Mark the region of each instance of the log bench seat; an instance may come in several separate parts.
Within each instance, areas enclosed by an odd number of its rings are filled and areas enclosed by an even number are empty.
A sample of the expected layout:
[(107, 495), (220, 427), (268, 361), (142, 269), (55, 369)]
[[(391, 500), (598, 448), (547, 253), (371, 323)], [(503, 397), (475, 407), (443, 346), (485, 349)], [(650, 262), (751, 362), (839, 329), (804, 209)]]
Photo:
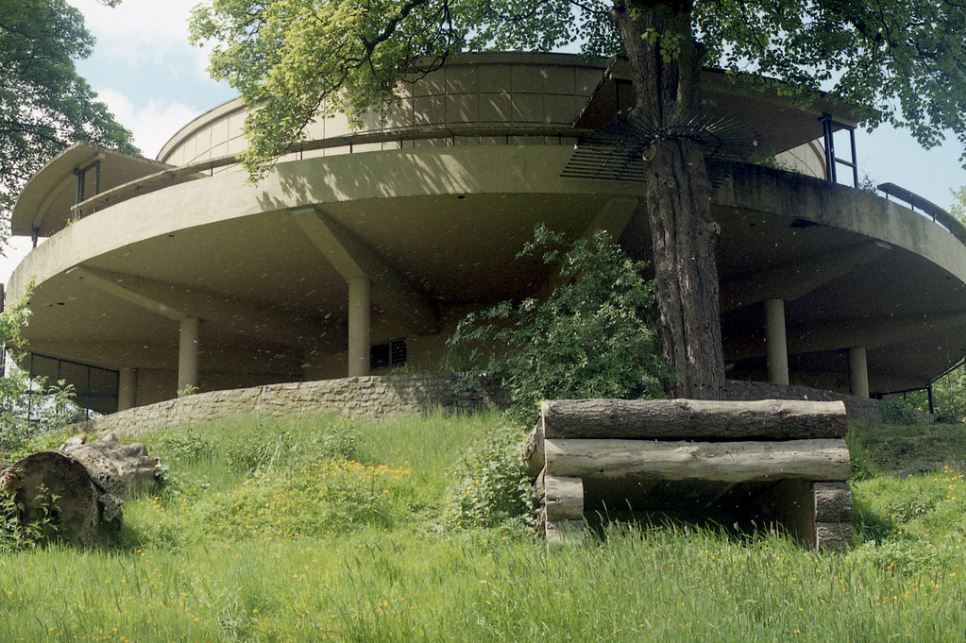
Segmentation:
[(850, 454), (845, 442), (846, 414), (844, 403), (789, 400), (736, 401), (679, 400), (615, 400), (591, 399), (546, 401), (541, 404), (541, 415), (524, 448), (524, 458), (540, 508), (539, 527), (549, 543), (561, 543), (577, 537), (585, 527), (585, 498), (588, 488), (598, 500), (603, 498), (611, 507), (645, 499), (658, 488), (674, 483), (680, 488), (718, 488), (722, 495), (740, 486), (764, 514), (810, 547), (829, 549), (845, 548), (851, 539)]

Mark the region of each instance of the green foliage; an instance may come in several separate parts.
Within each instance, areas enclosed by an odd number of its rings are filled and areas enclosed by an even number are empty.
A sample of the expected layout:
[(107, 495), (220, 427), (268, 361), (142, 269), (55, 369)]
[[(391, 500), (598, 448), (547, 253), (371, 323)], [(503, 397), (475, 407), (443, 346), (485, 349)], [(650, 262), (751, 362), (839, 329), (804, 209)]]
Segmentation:
[(962, 363), (958, 368), (954, 369), (933, 384), (933, 392), (936, 421), (951, 424), (966, 424), (966, 363)]
[(966, 432), (961, 427), (943, 424), (898, 426), (894, 425), (864, 425), (851, 425), (846, 437), (852, 458), (854, 479), (867, 479), (878, 476), (916, 474), (940, 470), (946, 464), (954, 465), (966, 463)]
[(265, 431), (257, 440), (229, 439), (222, 441), (222, 446), (227, 448), (225, 458), (230, 468), (236, 472), (246, 474), (270, 471), (301, 462), (339, 458), (351, 459), (354, 455), (357, 436), (350, 422), (336, 420), (324, 428), (322, 432), (312, 437), (312, 443), (308, 444), (293, 433), (286, 431)]
[(951, 214), (958, 218), (966, 226), (966, 186), (961, 186), (959, 189), (953, 192), (953, 196), (957, 200), (950, 209)]
[(522, 467), (521, 454), (522, 436), (518, 430), (506, 427), (490, 433), (480, 445), (466, 454), (455, 473), (457, 482), (449, 493), (444, 514), (444, 524), (457, 529), (476, 528), (517, 527), (531, 525), (533, 521), (532, 490), (530, 482)]
[(94, 40), (85, 27), (81, 12), (63, 0), (3, 0), (0, 4), (0, 110), (0, 214), (8, 210), (26, 182), (49, 159), (75, 141), (85, 141), (129, 152), (137, 151), (130, 145), (130, 133), (117, 123), (86, 82), (76, 72), (74, 61), (90, 55)]
[[(947, 374), (933, 382), (933, 397), (934, 415), (937, 422), (948, 424), (966, 424), (966, 364), (962, 363), (950, 370)], [(906, 393), (901, 397), (890, 398), (884, 402), (884, 413), (892, 423), (901, 424), (915, 422), (915, 411), (925, 413), (929, 411), (927, 390), (919, 390)]]
[(540, 256), (545, 264), (559, 267), (559, 284), (544, 301), (528, 298), (516, 305), (506, 301), (480, 312), (471, 313), (461, 321), (447, 342), (452, 366), (467, 372), (470, 381), (491, 379), (498, 383), (509, 404), (508, 416), (526, 425), (536, 412), (536, 403), (543, 399), (610, 397), (615, 398), (659, 397), (663, 393), (662, 382), (667, 370), (661, 358), (652, 284), (643, 278), (643, 264), (630, 260), (605, 232), (599, 231), (590, 241), (581, 239), (568, 246), (560, 235), (538, 225), (534, 238), (517, 256)]
[[(141, 496), (124, 505), (128, 543), (116, 550), (84, 552), (56, 545), (0, 552), (0, 640), (354, 640), (645, 640), (689, 641), (700, 640), (960, 640), (966, 624), (966, 481), (953, 469), (900, 478), (880, 473), (852, 484), (860, 517), (856, 547), (836, 555), (806, 551), (778, 534), (737, 539), (722, 531), (680, 526), (606, 525), (602, 538), (563, 548), (544, 548), (521, 529), (438, 530), (439, 511), (446, 506), (448, 470), (457, 456), (472, 448), (482, 454), (498, 415), (455, 417), (406, 417), (355, 423), (357, 471), (339, 471), (348, 462), (335, 458), (318, 470), (306, 464), (293, 464), (305, 481), (287, 479), (285, 468), (258, 475), (236, 473), (227, 467), (227, 438), (259, 440), (272, 431), (286, 431), (311, 461), (314, 435), (327, 430), (333, 418), (270, 420), (236, 419), (190, 429), (214, 451), (169, 440), (181, 429), (143, 436), (151, 452), (161, 453), (163, 436), (174, 478), (194, 486), (191, 499)], [(911, 441), (913, 456), (921, 438), (946, 436), (945, 458), (963, 461), (965, 445), (951, 441), (959, 427), (858, 427), (869, 462), (883, 462), (882, 447)], [(343, 501), (357, 502), (357, 493), (365, 513), (340, 513)], [(375, 494), (370, 479), (380, 464), (409, 474), (376, 473)], [(350, 489), (329, 497), (319, 491), (346, 483)], [(252, 510), (260, 517), (255, 530), (246, 529)], [(278, 494), (276, 515), (264, 507)], [(889, 442), (870, 439), (887, 432)]]
[(262, 473), (249, 477), (229, 493), (215, 495), (202, 501), (196, 509), (203, 518), (207, 528), (238, 539), (261, 534), (283, 536), (319, 536), (326, 533), (342, 533), (365, 526), (390, 527), (397, 515), (395, 497), (405, 495), (405, 487), (398, 484), (408, 476), (408, 470), (388, 467), (381, 465), (372, 466), (349, 460), (330, 460), (295, 468)]
[[(49, 432), (77, 419), (79, 408), (73, 403), (74, 389), (61, 380), (50, 386), (43, 378), (31, 380), (26, 373), (17, 368), (11, 368), (9, 374), (0, 377), (0, 453), (6, 452), (6, 456), (15, 456), (22, 451), (27, 443), (36, 436)], [(30, 312), (27, 306), (29, 292), (26, 297), (9, 305), (0, 315), (0, 344), (5, 346), (8, 360), (16, 361), (20, 358), (24, 345), (22, 330), (28, 323)]]
[(898, 425), (914, 424), (917, 420), (917, 409), (915, 404), (911, 401), (902, 397), (895, 397), (893, 398), (883, 399), (880, 403), (880, 407), (883, 421), (887, 424)]
[(17, 501), (15, 494), (0, 491), (0, 553), (35, 547), (49, 542), (57, 533), (56, 501), (58, 496), (49, 493), (45, 487), (41, 487), (35, 500), (39, 518), (30, 522), (25, 522), (21, 519), (24, 509), (23, 505)]

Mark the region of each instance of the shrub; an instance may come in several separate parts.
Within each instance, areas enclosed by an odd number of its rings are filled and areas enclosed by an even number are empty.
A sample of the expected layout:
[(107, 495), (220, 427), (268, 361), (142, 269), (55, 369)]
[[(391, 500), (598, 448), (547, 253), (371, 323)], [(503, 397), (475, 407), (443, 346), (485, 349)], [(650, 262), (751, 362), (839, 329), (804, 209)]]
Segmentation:
[(532, 492), (530, 482), (522, 467), (520, 446), (522, 441), (519, 431), (505, 427), (491, 433), (482, 444), (468, 452), (455, 472), (457, 481), (448, 494), (444, 517), (446, 523), (455, 528), (517, 526), (528, 525), (533, 523)]
[(966, 424), (966, 362), (935, 382), (933, 386), (935, 413), (937, 422), (953, 424)]
[(883, 422), (890, 425), (903, 425), (914, 424), (918, 421), (916, 405), (905, 399), (897, 397), (898, 398), (885, 399), (880, 402), (881, 411)]
[(39, 487), (37, 501), (38, 520), (24, 523), (23, 516), (24, 507), (16, 501), (15, 494), (0, 491), (0, 552), (33, 547), (47, 542), (57, 534), (57, 513), (55, 503), (58, 497), (47, 492), (46, 487)]
[(471, 381), (496, 381), (509, 404), (508, 414), (512, 420), (526, 422), (535, 414), (535, 403), (542, 399), (603, 397), (622, 398), (654, 397), (662, 395), (662, 381), (667, 374), (656, 329), (656, 316), (653, 284), (643, 278), (644, 264), (629, 259), (604, 231), (566, 246), (563, 236), (537, 225), (533, 239), (517, 256), (541, 255), (545, 264), (559, 266), (559, 286), (543, 302), (530, 297), (518, 303), (505, 301), (480, 312), (471, 313), (461, 321), (447, 343), (450, 350), (450, 366), (467, 373)]
[[(51, 386), (42, 378), (32, 379), (25, 373), (14, 366), (9, 373), (0, 377), (0, 450), (8, 453), (21, 451), (32, 437), (51, 431), (79, 419), (79, 409), (73, 401), (74, 389), (62, 380)], [(30, 313), (27, 305), (29, 294), (0, 313), (0, 341), (7, 353), (7, 358), (18, 362), (26, 345), (21, 332), (29, 321)]]

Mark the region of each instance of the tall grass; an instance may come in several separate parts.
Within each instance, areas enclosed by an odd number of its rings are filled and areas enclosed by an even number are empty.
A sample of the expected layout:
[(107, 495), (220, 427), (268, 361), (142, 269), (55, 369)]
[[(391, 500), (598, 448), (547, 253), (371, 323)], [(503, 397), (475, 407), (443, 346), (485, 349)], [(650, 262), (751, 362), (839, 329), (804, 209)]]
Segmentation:
[[(0, 555), (0, 640), (320, 640), (385, 641), (438, 640), (743, 640), (961, 640), (966, 624), (966, 481), (952, 468), (902, 479), (871, 473), (853, 484), (859, 512), (856, 547), (842, 555), (807, 552), (780, 535), (740, 536), (679, 525), (663, 527), (610, 525), (602, 539), (550, 550), (523, 529), (440, 531), (437, 515), (445, 500), (457, 459), (500, 420), (496, 415), (457, 417), (415, 417), (351, 424), (328, 418), (282, 421), (237, 420), (147, 436), (148, 447), (169, 461), (171, 484), (159, 496), (138, 498), (125, 506), (125, 539), (117, 550), (80, 552), (62, 547)], [(262, 525), (251, 531), (233, 529), (247, 517), (212, 513), (212, 508), (245, 499), (252, 488), (289, 489), (298, 480), (312, 483), (274, 501), (278, 513), (293, 512), (313, 528), (289, 535)], [(334, 480), (365, 492), (355, 501), (378, 508), (386, 519), (355, 519), (353, 513), (326, 513), (342, 496), (307, 498)], [(355, 471), (347, 477), (331, 470), (333, 462)]]

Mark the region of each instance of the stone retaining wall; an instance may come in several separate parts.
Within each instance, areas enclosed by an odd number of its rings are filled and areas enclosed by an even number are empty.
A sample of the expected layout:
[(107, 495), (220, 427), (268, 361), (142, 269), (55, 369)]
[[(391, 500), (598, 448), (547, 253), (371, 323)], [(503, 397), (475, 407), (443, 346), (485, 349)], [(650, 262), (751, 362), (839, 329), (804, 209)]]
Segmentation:
[(817, 401), (834, 401), (841, 400), (845, 403), (848, 422), (882, 423), (881, 404), (879, 400), (859, 397), (826, 390), (797, 385), (782, 385), (756, 381), (728, 380), (726, 384), (725, 399), (738, 401), (742, 400), (746, 401), (768, 399), (793, 399)]
[(412, 375), (400, 376), (376, 376), (266, 385), (252, 388), (224, 390), (201, 393), (144, 406), (90, 420), (78, 426), (79, 431), (90, 432), (112, 431), (120, 435), (133, 436), (168, 427), (205, 422), (226, 417), (249, 414), (278, 417), (283, 416), (333, 414), (356, 418), (371, 418), (406, 412), (426, 412), (441, 408), (446, 413), (475, 410), (492, 404), (489, 397), (480, 391), (461, 386), (456, 378)]
[[(112, 431), (120, 435), (133, 436), (159, 429), (248, 414), (271, 416), (315, 415), (331, 413), (354, 418), (371, 418), (406, 412), (422, 413), (439, 408), (448, 413), (474, 410), (494, 405), (493, 397), (485, 392), (461, 385), (456, 377), (406, 375), (402, 376), (376, 376), (266, 385), (252, 388), (224, 390), (196, 394), (140, 407), (91, 420), (78, 426), (79, 431), (92, 432)], [(819, 401), (844, 400), (849, 421), (878, 423), (883, 420), (879, 401), (801, 386), (784, 386), (761, 382), (728, 380), (724, 398), (731, 400), (796, 399)]]

